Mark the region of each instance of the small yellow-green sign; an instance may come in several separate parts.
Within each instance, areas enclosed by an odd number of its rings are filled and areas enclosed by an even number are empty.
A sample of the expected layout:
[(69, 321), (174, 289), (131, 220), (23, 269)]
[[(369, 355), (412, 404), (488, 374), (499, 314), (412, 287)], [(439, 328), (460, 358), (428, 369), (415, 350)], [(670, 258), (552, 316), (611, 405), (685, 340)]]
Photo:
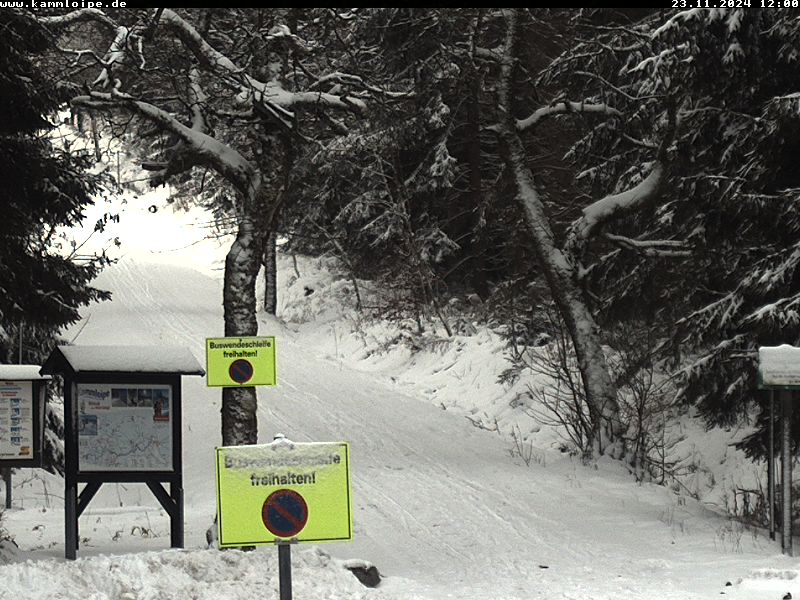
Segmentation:
[(231, 337), (227, 338), (206, 338), (206, 357), (207, 387), (213, 387), (272, 386), (276, 385), (276, 346), (274, 337)]
[(350, 478), (349, 449), (348, 443), (293, 443), (281, 438), (271, 444), (216, 448), (216, 458), (219, 547), (233, 547), (272, 544), (286, 540), (317, 543), (352, 540), (353, 513)]

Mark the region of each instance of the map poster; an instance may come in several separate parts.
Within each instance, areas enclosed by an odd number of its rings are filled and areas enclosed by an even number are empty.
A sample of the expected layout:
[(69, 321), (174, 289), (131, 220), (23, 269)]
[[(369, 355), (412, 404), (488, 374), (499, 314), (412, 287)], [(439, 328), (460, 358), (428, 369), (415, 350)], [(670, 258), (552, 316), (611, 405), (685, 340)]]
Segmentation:
[(34, 435), (33, 394), (31, 381), (0, 381), (0, 459), (33, 459)]
[(77, 384), (79, 469), (83, 472), (96, 471), (169, 471), (173, 470), (172, 419), (172, 391), (170, 385), (122, 384), (83, 384)]

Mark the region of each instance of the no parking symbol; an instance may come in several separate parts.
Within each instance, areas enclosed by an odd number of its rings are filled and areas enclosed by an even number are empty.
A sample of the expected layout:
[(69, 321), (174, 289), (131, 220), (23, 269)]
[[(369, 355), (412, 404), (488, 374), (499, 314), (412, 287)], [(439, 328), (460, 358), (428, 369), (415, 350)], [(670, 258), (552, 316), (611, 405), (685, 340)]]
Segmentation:
[(294, 537), (303, 530), (308, 520), (308, 507), (303, 497), (295, 491), (287, 489), (282, 489), (272, 493), (263, 504), (262, 511), (262, 519), (267, 529), (276, 536), (286, 538)]
[(229, 368), (229, 375), (232, 380), (239, 384), (243, 384), (247, 382), (252, 378), (254, 371), (253, 365), (249, 361), (242, 359), (233, 361)]

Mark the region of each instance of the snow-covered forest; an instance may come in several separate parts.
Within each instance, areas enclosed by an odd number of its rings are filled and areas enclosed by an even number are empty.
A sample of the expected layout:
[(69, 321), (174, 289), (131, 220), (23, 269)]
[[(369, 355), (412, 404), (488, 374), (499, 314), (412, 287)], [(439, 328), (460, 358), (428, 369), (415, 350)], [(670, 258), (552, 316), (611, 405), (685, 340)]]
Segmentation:
[[(783, 597), (800, 573), (765, 534), (768, 396), (757, 388), (758, 347), (800, 343), (800, 227), (796, 137), (800, 120), (800, 10), (760, 8), (749, 1), (739, 8), (649, 9), (328, 8), (0, 10), (0, 158), (6, 175), (0, 179), (0, 362), (42, 364), (56, 342), (127, 344), (171, 341), (202, 355), (205, 337), (274, 335), (287, 347), (278, 387), (209, 389), (186, 383), (205, 402), (185, 424), (198, 449), (263, 442), (280, 430), (299, 440), (353, 439), (357, 509), (355, 543), (300, 554), (299, 569), (315, 582), (305, 593), (332, 597), (443, 597), (690, 598), (722, 593), (741, 598)], [(82, 562), (87, 573), (126, 571), (100, 598), (217, 597), (224, 581), (234, 581), (231, 598), (274, 589), (276, 578), (251, 581), (268, 552), (217, 559), (202, 549), (213, 514), (213, 459), (191, 450), (187, 472), (187, 556), (158, 553), (116, 560), (109, 552), (157, 551), (168, 527), (143, 493), (117, 484), (83, 520), (98, 520)], [(15, 474), (20, 503), (1, 520), (12, 596), (58, 556), (57, 507), (62, 462), (59, 388), (53, 385), (47, 420), (48, 474)], [(376, 563), (387, 578), (375, 592), (338, 573), (353, 558)], [(60, 564), (59, 577), (85, 598), (101, 574), (73, 582), (75, 572)], [(148, 570), (183, 583), (143, 585), (130, 573)], [(800, 439), (800, 411), (794, 411), (793, 439)], [(43, 586), (39, 597), (59, 597), (57, 588)]]

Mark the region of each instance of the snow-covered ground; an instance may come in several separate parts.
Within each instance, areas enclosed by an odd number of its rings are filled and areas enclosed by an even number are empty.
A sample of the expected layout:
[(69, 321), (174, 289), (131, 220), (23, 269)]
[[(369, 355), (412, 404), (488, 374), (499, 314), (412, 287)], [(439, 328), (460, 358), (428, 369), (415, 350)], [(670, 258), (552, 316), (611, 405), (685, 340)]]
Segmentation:
[[(300, 261), (298, 279), (290, 258), (281, 259), (281, 313), (288, 325), (262, 315), (260, 334), (278, 336), (278, 387), (259, 389), (259, 431), (263, 442), (280, 432), (297, 441), (350, 441), (355, 501), (355, 540), (351, 543), (294, 549), (294, 585), (297, 598), (475, 599), (683, 599), (719, 597), (760, 600), (800, 594), (800, 563), (784, 556), (762, 531), (750, 530), (668, 487), (636, 483), (621, 465), (606, 460), (591, 468), (557, 450), (557, 431), (529, 436), (531, 453), (526, 460), (514, 451), (507, 432), (522, 422), (526, 434), (536, 433), (536, 426), (508, 404), (509, 391), (496, 382), (500, 343), (493, 332), (480, 331), (414, 354), (400, 347), (378, 354), (382, 325), (362, 324), (325, 298), (346, 297), (345, 282), (330, 275), (328, 261)], [(205, 550), (205, 533), (214, 513), (214, 447), (219, 444), (220, 390), (206, 388), (203, 378), (184, 378), (184, 463), (186, 498), (186, 550), (169, 550), (169, 521), (143, 484), (105, 485), (81, 518), (79, 559), (73, 563), (63, 561), (63, 494), (60, 480), (37, 470), (21, 470), (15, 475), (14, 508), (3, 517), (20, 548), (13, 563), (0, 567), (0, 598), (63, 598), (124, 599), (277, 597), (277, 551), (271, 547), (248, 553)], [(204, 338), (222, 335), (221, 261), (226, 242), (204, 240), (210, 218), (201, 211), (173, 214), (162, 191), (102, 206), (87, 220), (91, 224), (108, 209), (122, 210), (120, 221), (102, 234), (120, 237), (119, 262), (103, 271), (96, 284), (114, 292), (114, 300), (85, 309), (83, 321), (66, 332), (65, 338), (80, 344), (174, 344), (186, 346), (203, 362)], [(379, 589), (366, 589), (341, 564), (355, 558), (375, 563), (385, 578)], [(699, 461), (716, 462), (726, 439), (723, 434), (706, 449), (700, 435), (692, 438)]]

